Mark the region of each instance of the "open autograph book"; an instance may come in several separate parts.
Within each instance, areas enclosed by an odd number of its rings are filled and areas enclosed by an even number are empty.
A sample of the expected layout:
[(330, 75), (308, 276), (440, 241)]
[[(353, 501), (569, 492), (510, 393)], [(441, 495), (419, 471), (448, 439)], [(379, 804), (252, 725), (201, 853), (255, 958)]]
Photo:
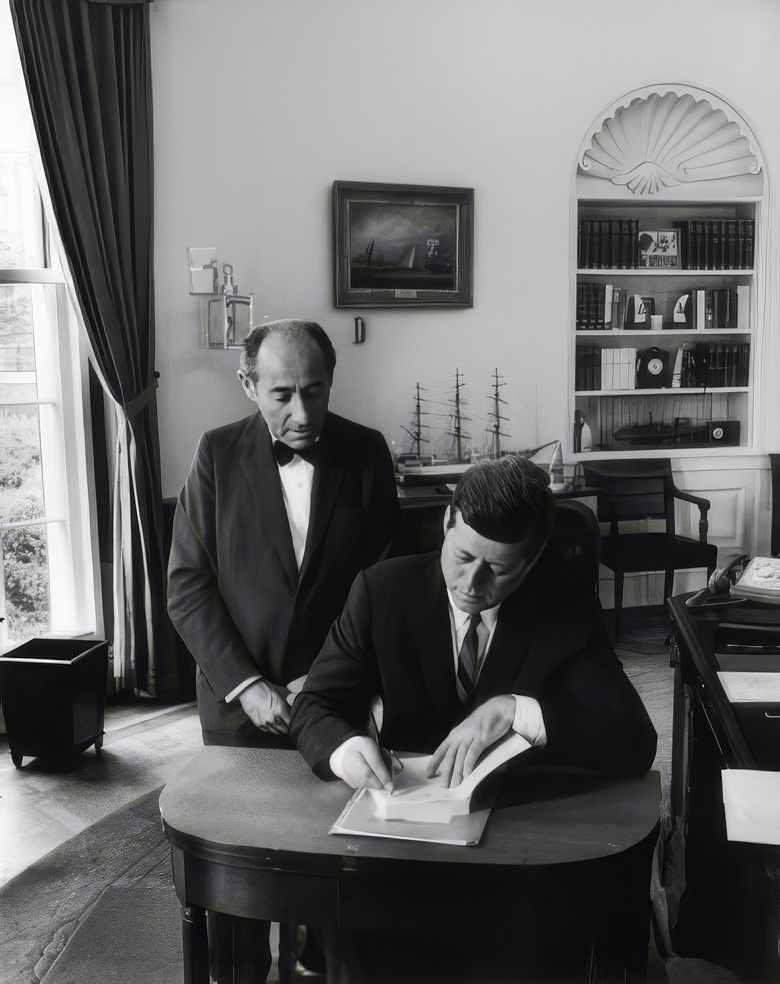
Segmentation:
[(393, 790), (375, 790), (362, 787), (355, 792), (330, 830), (331, 834), (349, 834), (418, 840), (439, 843), (470, 845), (478, 843), (491, 809), (498, 785), (482, 782), (510, 759), (531, 747), (520, 735), (512, 732), (496, 743), (484, 754), (471, 774), (457, 787), (443, 787), (439, 778), (427, 778), (426, 771), (431, 755), (411, 753), (394, 753), (393, 758)]

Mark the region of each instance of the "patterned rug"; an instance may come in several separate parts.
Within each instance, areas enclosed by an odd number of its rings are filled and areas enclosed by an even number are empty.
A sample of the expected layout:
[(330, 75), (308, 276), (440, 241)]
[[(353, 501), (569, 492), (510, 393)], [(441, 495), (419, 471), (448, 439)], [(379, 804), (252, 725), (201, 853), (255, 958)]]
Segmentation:
[[(159, 790), (155, 790), (67, 841), (10, 882), (0, 892), (0, 984), (174, 984), (183, 980), (179, 907), (172, 884), (168, 849), (160, 824), (158, 806)], [(660, 738), (654, 767), (662, 773), (662, 815), (668, 819), (673, 678), (666, 641), (668, 626), (661, 608), (628, 612), (617, 651), (627, 672), (645, 702)], [(652, 954), (649, 984), (732, 984), (737, 980), (729, 972), (702, 961), (676, 958), (665, 937), (666, 899), (658, 877), (654, 886), (658, 947)], [(274, 967), (269, 981), (277, 980)]]

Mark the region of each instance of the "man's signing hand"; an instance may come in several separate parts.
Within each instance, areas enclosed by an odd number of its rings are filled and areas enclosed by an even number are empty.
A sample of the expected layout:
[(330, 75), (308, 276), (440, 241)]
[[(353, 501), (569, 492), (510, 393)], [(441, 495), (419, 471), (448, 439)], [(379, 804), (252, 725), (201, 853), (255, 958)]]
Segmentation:
[(363, 786), (375, 789), (392, 788), (392, 777), (386, 760), (380, 748), (374, 740), (366, 736), (354, 736), (345, 743), (336, 774), (355, 790)]

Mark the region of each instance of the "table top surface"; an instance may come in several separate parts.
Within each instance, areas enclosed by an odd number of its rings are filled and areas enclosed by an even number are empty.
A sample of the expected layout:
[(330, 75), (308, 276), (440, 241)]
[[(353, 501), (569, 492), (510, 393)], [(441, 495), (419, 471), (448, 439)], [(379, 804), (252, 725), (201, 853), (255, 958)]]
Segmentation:
[[(407, 482), (404, 488), (404, 493), (400, 500), (402, 508), (404, 499), (430, 499), (434, 501), (439, 500), (446, 502), (451, 496), (452, 492), (446, 488), (446, 482), (440, 481), (436, 483), (428, 482), (421, 482), (414, 484)], [(599, 490), (597, 486), (576, 485), (571, 481), (565, 483), (563, 487), (552, 489), (553, 497), (557, 499), (586, 498), (598, 495)]]
[(279, 853), (338, 859), (344, 857), (496, 865), (540, 865), (587, 861), (616, 855), (633, 847), (653, 832), (659, 816), (660, 784), (657, 771), (637, 780), (610, 780), (584, 775), (527, 773), (506, 778), (479, 844), (471, 847), (328, 833), (353, 792), (342, 781), (324, 782), (314, 775), (296, 751), (206, 746), (161, 791), (160, 810), (170, 838), (184, 848), (218, 847), (236, 855)]

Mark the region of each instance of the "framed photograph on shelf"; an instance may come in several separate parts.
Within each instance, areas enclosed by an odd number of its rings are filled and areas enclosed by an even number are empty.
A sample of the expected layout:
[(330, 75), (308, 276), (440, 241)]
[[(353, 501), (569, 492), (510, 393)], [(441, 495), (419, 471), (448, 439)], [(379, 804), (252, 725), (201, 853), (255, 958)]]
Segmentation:
[(337, 307), (404, 307), (427, 306), (468, 307), (473, 306), (473, 189), (447, 187), (334, 181), (333, 186), (333, 220), (335, 303)]
[(654, 230), (652, 231), (641, 231), (639, 235), (640, 267), (657, 268), (678, 268), (678, 243), (677, 230)]

